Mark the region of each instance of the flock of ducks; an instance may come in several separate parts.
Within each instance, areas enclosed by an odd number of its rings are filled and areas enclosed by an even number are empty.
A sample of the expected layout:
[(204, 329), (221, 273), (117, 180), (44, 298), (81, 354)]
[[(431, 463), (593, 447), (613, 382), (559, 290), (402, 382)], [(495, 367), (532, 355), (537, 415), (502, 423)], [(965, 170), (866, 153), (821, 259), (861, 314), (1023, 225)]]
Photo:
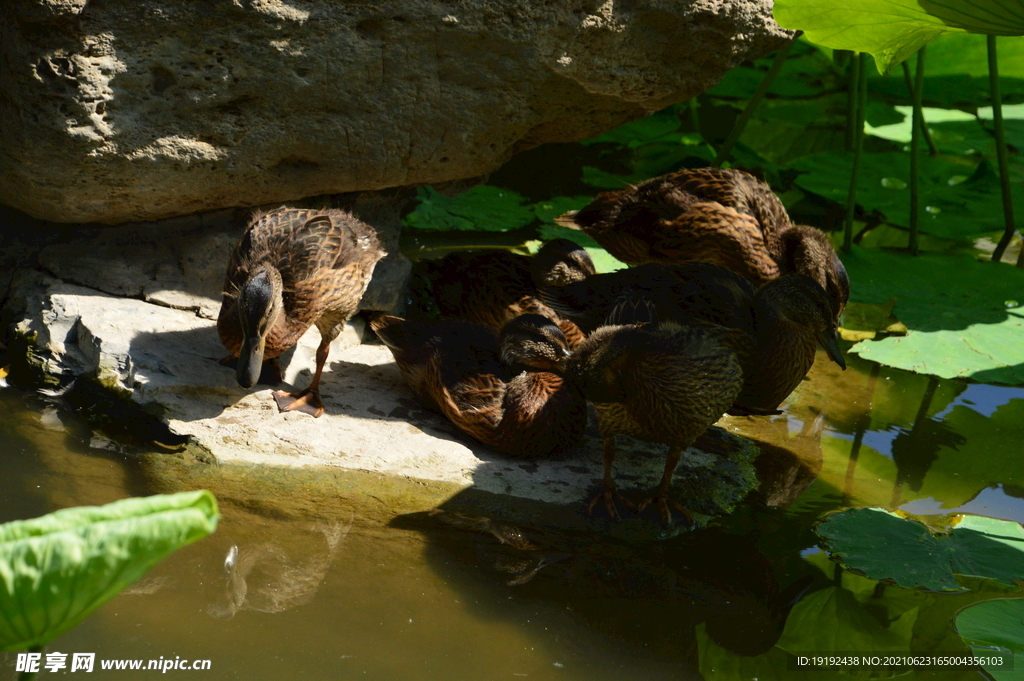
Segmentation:
[[(599, 275), (585, 249), (563, 238), (546, 243), (533, 258), (500, 251), (474, 254), (452, 253), (433, 265), (432, 287), (443, 321), (415, 321), (378, 313), (369, 324), (392, 353), (404, 379), (421, 401), (477, 440), (515, 457), (541, 457), (569, 449), (580, 441), (587, 421), (587, 401), (595, 404), (603, 440), (604, 483), (588, 510), (600, 504), (615, 518), (620, 504), (638, 510), (655, 503), (664, 522), (671, 523), (673, 508), (689, 517), (684, 507), (667, 496), (680, 455), (724, 414), (772, 415), (810, 370), (818, 343), (842, 369), (846, 365), (836, 339), (837, 322), (849, 297), (849, 279), (827, 236), (813, 227), (794, 225), (770, 187), (739, 169), (701, 168), (663, 175), (624, 190), (601, 193), (585, 208), (561, 216), (556, 222), (582, 231), (631, 268)], [(217, 331), (237, 364), (238, 383), (247, 388), (314, 323), (322, 334), (311, 386), (298, 393), (273, 393), (280, 409), (323, 414), (318, 385), (331, 342), (354, 313), (382, 251), (374, 230), (345, 211), (282, 208), (255, 216), (229, 262)], [(653, 494), (636, 506), (617, 492), (612, 473), (617, 433), (669, 446), (663, 477)]]

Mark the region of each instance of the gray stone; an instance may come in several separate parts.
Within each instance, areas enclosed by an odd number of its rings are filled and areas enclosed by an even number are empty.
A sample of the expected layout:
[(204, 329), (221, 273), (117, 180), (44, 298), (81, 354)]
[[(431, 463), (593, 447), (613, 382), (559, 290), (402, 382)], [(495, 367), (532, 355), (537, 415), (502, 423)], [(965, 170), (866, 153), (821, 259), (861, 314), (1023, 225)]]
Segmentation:
[(533, 2), (522, 0), (411, 1), (239, 0), (212, 3), (205, 0), (8, 0), (0, 4), (0, 119), (0, 201), (40, 218), (63, 222), (121, 223), (298, 199), (310, 196), (452, 180), (489, 173), (515, 153), (547, 142), (580, 140), (705, 91), (742, 60), (765, 55), (792, 37), (771, 19), (771, 0), (676, 0)]

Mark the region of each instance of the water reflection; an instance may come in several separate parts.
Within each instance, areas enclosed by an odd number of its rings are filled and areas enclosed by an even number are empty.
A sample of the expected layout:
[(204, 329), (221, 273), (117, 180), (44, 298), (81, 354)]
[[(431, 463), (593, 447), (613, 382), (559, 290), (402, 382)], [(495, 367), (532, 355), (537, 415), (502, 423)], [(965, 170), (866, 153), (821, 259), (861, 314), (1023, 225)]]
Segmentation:
[[(218, 599), (207, 607), (207, 614), (220, 619), (230, 619), (240, 610), (246, 609), (267, 613), (277, 613), (311, 602), (323, 580), (341, 543), (351, 528), (352, 522), (351, 516), (346, 523), (321, 521), (304, 528), (289, 527), (287, 541), (282, 537), (252, 545), (240, 546), (234, 543), (229, 549), (224, 562), (225, 581), (224, 598)], [(296, 529), (300, 535), (303, 529), (308, 533), (322, 535), (325, 547), (313, 537), (296, 537)]]
[[(105, 503), (126, 496), (204, 486), (220, 498), (224, 517), (216, 535), (182, 551), (53, 645), (60, 650), (94, 651), (106, 657), (155, 657), (182, 653), (215, 661), (208, 678), (408, 678), (483, 679), (527, 676), (532, 679), (719, 679), (784, 677), (785, 651), (845, 640), (902, 651), (957, 651), (963, 646), (948, 624), (954, 612), (975, 600), (1020, 596), (1014, 589), (975, 583), (966, 595), (926, 594), (886, 585), (843, 571), (817, 549), (812, 527), (822, 514), (844, 505), (894, 506), (923, 515), (961, 510), (1024, 522), (1024, 390), (935, 379), (892, 370), (855, 359), (844, 375), (819, 362), (783, 416), (775, 419), (737, 419), (734, 426), (759, 444), (758, 488), (738, 510), (712, 529), (638, 546), (586, 533), (552, 530), (551, 514), (581, 514), (584, 503), (551, 509), (470, 489), (425, 505), (420, 497), (383, 497), (382, 489), (415, 482), (353, 483), (333, 471), (283, 472), (187, 464), (171, 457), (137, 458), (75, 417), (76, 404), (25, 405), (15, 390), (0, 390), (0, 447), (6, 474), (0, 477), (0, 520), (30, 517), (64, 506)], [(975, 671), (957, 670), (947, 678), (976, 678)]]
[[(702, 622), (714, 643), (740, 656), (758, 656), (770, 650), (781, 637), (790, 610), (814, 580), (807, 574), (782, 587), (770, 562), (749, 538), (710, 528), (660, 542), (634, 545), (602, 539), (591, 534), (512, 526), (483, 517), (437, 510), (396, 518), (393, 526), (419, 530), (429, 539), (427, 558), (441, 573), (451, 572), (453, 562), (476, 566), (484, 574), (515, 588), (514, 598), (562, 604), (592, 630), (641, 647), (652, 648), (692, 670), (697, 667), (696, 629)], [(451, 527), (480, 536), (469, 538), (451, 533)]]

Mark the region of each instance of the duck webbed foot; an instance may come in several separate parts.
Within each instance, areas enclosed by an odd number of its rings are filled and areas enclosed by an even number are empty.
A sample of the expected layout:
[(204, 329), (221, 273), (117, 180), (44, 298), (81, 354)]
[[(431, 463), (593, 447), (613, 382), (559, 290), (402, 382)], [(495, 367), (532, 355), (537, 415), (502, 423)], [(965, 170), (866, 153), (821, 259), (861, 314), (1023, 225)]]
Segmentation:
[(667, 526), (672, 523), (672, 516), (669, 506), (673, 507), (685, 516), (688, 526), (693, 524), (692, 517), (688, 510), (668, 497), (668, 492), (674, 472), (684, 447), (680, 446), (671, 446), (667, 455), (662, 481), (656, 489), (654, 495), (642, 501), (637, 508), (640, 512), (653, 502), (657, 504), (662, 522)]
[(320, 417), (324, 412), (324, 406), (317, 390), (311, 387), (298, 392), (273, 391), (273, 396), (280, 412), (297, 411), (308, 414), (316, 418)]
[(688, 526), (693, 526), (693, 521), (692, 516), (686, 508), (666, 496), (657, 494), (642, 501), (637, 508), (638, 512), (642, 511), (653, 502), (656, 502), (661, 520), (667, 526), (672, 525), (672, 515), (670, 506), (682, 514)]
[(632, 511), (636, 511), (636, 506), (616, 491), (611, 472), (615, 454), (614, 434), (605, 437), (603, 441), (603, 460), (604, 474), (603, 481), (604, 491), (592, 499), (588, 506), (588, 516), (599, 502), (603, 501), (610, 517), (617, 520), (621, 518), (614, 502), (619, 501)]
[(620, 494), (613, 487), (606, 489), (591, 500), (588, 505), (588, 516), (593, 510), (598, 503), (603, 501), (605, 507), (610, 517), (617, 520), (621, 519), (620, 515), (616, 506), (616, 501), (620, 502), (626, 506), (630, 511), (636, 511), (637, 507), (625, 497)]

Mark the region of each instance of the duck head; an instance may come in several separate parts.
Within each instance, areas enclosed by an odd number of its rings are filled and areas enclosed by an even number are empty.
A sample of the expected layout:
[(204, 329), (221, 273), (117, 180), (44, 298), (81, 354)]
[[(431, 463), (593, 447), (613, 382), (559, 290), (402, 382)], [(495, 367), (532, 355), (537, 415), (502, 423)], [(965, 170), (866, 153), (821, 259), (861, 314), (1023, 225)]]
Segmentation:
[(538, 314), (524, 314), (510, 321), (503, 327), (499, 338), (501, 361), (512, 369), (523, 368), (560, 373), (564, 370), (567, 359), (572, 355), (568, 342), (560, 328), (548, 318)]
[(783, 257), (780, 267), (784, 272), (804, 274), (815, 280), (825, 291), (832, 305), (836, 320), (841, 315), (849, 299), (850, 287), (848, 275), (844, 265), (838, 257), (828, 236), (822, 231), (808, 225), (794, 225), (784, 230), (781, 234)]
[(846, 363), (838, 344), (837, 324), (835, 311), (831, 299), (822, 287), (811, 277), (800, 274), (792, 274), (783, 276), (763, 286), (758, 292), (758, 297), (766, 299), (775, 313), (783, 319), (813, 332), (818, 341), (826, 351), (830, 359), (845, 370)]
[(581, 281), (587, 277), (596, 273), (596, 268), (588, 252), (581, 246), (570, 240), (561, 238), (548, 241), (531, 260), (531, 272), (535, 285), (539, 288), (547, 286), (563, 286), (570, 283)]
[(243, 388), (251, 388), (258, 380), (262, 369), (266, 340), (269, 331), (280, 315), (283, 309), (281, 276), (277, 269), (269, 266), (257, 268), (238, 292), (238, 307), (243, 340), (240, 348), (236, 374), (238, 382)]

